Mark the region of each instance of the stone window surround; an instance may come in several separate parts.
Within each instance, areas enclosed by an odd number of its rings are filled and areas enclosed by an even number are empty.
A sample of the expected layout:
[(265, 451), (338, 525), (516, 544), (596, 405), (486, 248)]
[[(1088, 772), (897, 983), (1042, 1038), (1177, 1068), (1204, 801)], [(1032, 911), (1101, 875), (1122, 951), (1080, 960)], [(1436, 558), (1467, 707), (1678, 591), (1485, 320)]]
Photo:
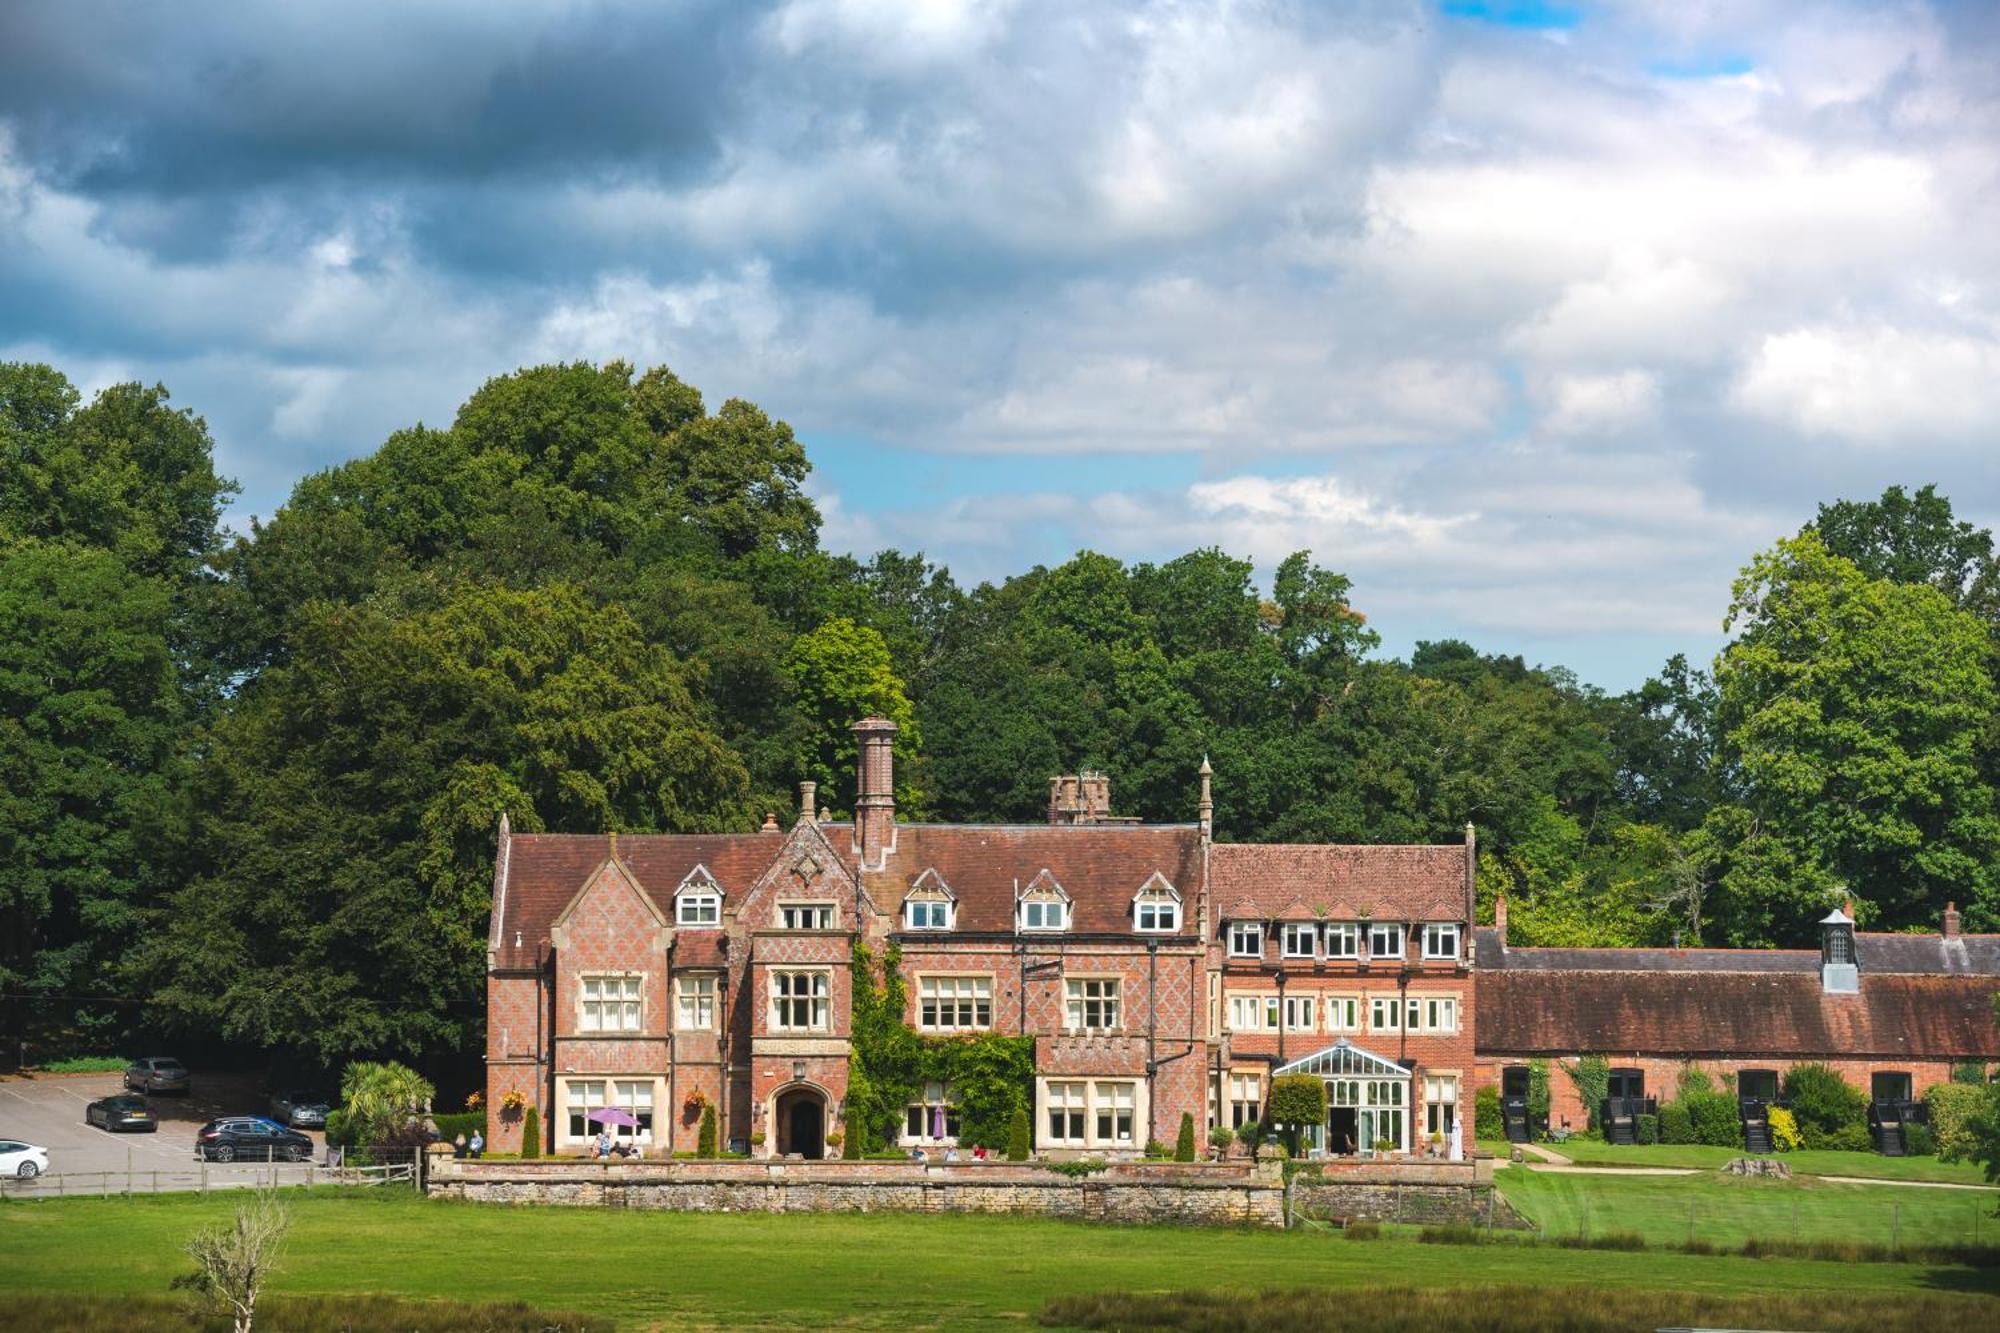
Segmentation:
[[(720, 969), (689, 969), (675, 969), (673, 976), (674, 1005), (672, 1011), (674, 1019), (674, 1030), (678, 1032), (712, 1032), (717, 1030), (725, 973)], [(711, 1021), (706, 1025), (686, 1023), (682, 1020), (683, 982), (704, 979), (711, 981), (711, 986), (708, 994)]]
[[(832, 1030), (832, 967), (824, 965), (786, 966), (768, 968), (766, 976), (766, 996), (767, 1030), (774, 1033), (824, 1033)], [(817, 1011), (823, 1021), (807, 1026), (797, 1026), (780, 1023), (781, 1004), (788, 999), (794, 1003), (803, 999), (809, 1002), (809, 1012)], [(823, 991), (809, 986), (805, 996), (780, 996), (779, 977), (816, 978), (825, 985)]]
[[(646, 1032), (645, 972), (640, 970), (607, 968), (580, 971), (576, 974), (575, 1019), (575, 1033), (594, 1037), (642, 1035)], [(632, 1002), (621, 997), (616, 1000), (599, 999), (595, 1001), (586, 998), (587, 982), (619, 981), (620, 983), (638, 980), (638, 1019), (635, 1026), (628, 1027), (620, 1023), (614, 1026), (592, 1025), (586, 1021), (587, 1006), (593, 1003), (601, 1005), (608, 1003), (621, 1005)]]
[[(1149, 1133), (1150, 1103), (1146, 1079), (1137, 1076), (1077, 1073), (1036, 1075), (1034, 1097), (1035, 1139), (1037, 1148), (1086, 1149), (1136, 1152), (1143, 1148)], [(1081, 1085), (1083, 1089), (1083, 1139), (1055, 1138), (1049, 1132), (1049, 1089), (1051, 1084)], [(1099, 1138), (1097, 1120), (1100, 1103), (1100, 1089), (1119, 1084), (1132, 1090), (1132, 1134), (1129, 1142), (1104, 1141)]]
[[(916, 1016), (916, 1026), (919, 1031), (948, 1033), (993, 1031), (994, 998), (998, 991), (997, 976), (991, 972), (930, 970), (912, 973), (914, 988), (912, 994)], [(927, 1025), (923, 1023), (924, 982), (957, 979), (985, 981), (987, 985), (986, 1001), (989, 1021), (982, 1025)]]
[[(666, 1142), (659, 1131), (668, 1113), (666, 1079), (661, 1075), (627, 1072), (597, 1072), (566, 1070), (556, 1076), (552, 1111), (556, 1122), (552, 1127), (555, 1147), (585, 1150), (595, 1137), (595, 1131), (588, 1131), (582, 1138), (569, 1134), (568, 1088), (571, 1083), (605, 1083), (609, 1095), (616, 1083), (651, 1083), (653, 1088), (652, 1107), (654, 1129), (631, 1136), (638, 1142), (649, 1145)], [(614, 1140), (619, 1137), (614, 1131)]]
[[(1425, 989), (1372, 994), (1368, 996), (1368, 1030), (1372, 1032), (1394, 1032), (1422, 1036), (1454, 1036), (1463, 1030), (1463, 994), (1458, 991), (1442, 991)], [(1448, 1026), (1441, 1024), (1434, 1026), (1423, 1016), (1415, 1026), (1408, 1023), (1408, 1008), (1418, 1005), (1421, 1016), (1427, 1003), (1433, 1000), (1448, 1000), (1452, 1002), (1452, 1023)], [(1384, 1005), (1390, 1007), (1396, 1021), (1388, 1023), (1377, 1023), (1377, 1017)]]
[[(839, 930), (839, 905), (832, 898), (786, 898), (777, 900), (773, 905), (772, 923), (775, 928), (796, 931), (830, 931)], [(828, 924), (824, 926), (786, 926), (784, 920), (785, 909), (825, 909)]]
[[(1124, 1002), (1124, 974), (1113, 971), (1092, 971), (1088, 972), (1065, 972), (1062, 977), (1063, 1029), (1064, 1034), (1081, 1035), (1122, 1034), (1126, 1029), (1126, 1008)], [(1069, 987), (1073, 983), (1110, 982), (1114, 989), (1110, 995), (1094, 997), (1101, 1004), (1108, 1000), (1111, 1005), (1114, 1022), (1108, 1025), (1092, 1027), (1070, 1022), (1071, 1004), (1086, 1006), (1090, 998), (1086, 993), (1089, 987), (1083, 987), (1073, 1001)]]

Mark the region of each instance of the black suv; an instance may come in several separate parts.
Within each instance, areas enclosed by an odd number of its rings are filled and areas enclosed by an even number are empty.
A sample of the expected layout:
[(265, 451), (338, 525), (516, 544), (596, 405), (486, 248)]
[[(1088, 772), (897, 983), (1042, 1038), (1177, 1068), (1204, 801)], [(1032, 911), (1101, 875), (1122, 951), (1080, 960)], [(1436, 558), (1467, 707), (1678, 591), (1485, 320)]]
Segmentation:
[(127, 1068), (124, 1075), (124, 1085), (128, 1090), (153, 1094), (167, 1092), (186, 1095), (190, 1089), (190, 1078), (188, 1070), (179, 1060), (171, 1057), (148, 1057), (135, 1060)]
[(225, 1163), (237, 1160), (276, 1160), (303, 1162), (310, 1159), (315, 1149), (313, 1139), (260, 1117), (232, 1117), (207, 1122), (198, 1132), (196, 1147), (198, 1155), (209, 1161)]

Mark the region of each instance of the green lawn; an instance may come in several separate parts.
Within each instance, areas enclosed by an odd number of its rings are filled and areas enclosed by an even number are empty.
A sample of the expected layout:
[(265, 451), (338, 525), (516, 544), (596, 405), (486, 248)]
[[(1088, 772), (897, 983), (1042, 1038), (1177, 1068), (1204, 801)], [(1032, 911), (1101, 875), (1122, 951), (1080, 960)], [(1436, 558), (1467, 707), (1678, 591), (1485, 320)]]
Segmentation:
[[(295, 1223), (275, 1290), (300, 1294), (378, 1291), (404, 1296), (509, 1301), (610, 1316), (626, 1328), (737, 1325), (785, 1326), (1020, 1327), (1052, 1296), (1120, 1289), (1143, 1292), (1193, 1288), (1402, 1284), (1459, 1288), (1508, 1282), (1728, 1294), (1822, 1290), (1954, 1290), (2000, 1295), (2000, 1273), (1910, 1264), (1857, 1264), (1483, 1246), (1422, 1245), (1408, 1239), (1348, 1240), (1326, 1231), (1278, 1232), (1122, 1227), (1003, 1217), (677, 1214), (449, 1203), (400, 1194), (323, 1190), (292, 1195)], [(183, 1266), (178, 1247), (195, 1227), (229, 1215), (233, 1202), (221, 1195), (0, 1204), (0, 1289), (157, 1294)]]
[(1656, 1244), (1678, 1244), (1691, 1238), (1734, 1247), (1750, 1239), (1919, 1244), (2000, 1244), (2000, 1220), (1995, 1219), (1996, 1195), (1985, 1192), (1837, 1183), (1807, 1177), (1789, 1182), (1713, 1175), (1647, 1177), (1585, 1172), (1539, 1172), (1508, 1166), (1495, 1173), (1504, 1196), (1550, 1236), (1635, 1233)]
[[(1798, 1175), (1841, 1175), (1875, 1179), (1973, 1184), (1986, 1184), (1982, 1169), (1972, 1163), (1943, 1163), (1931, 1157), (1891, 1158), (1872, 1153), (1802, 1150), (1776, 1155)], [(1566, 1143), (1541, 1145), (1580, 1165), (1689, 1167), (1713, 1170), (1744, 1154), (1743, 1150), (1695, 1145), (1611, 1145), (1598, 1138), (1579, 1136)], [(1480, 1141), (1479, 1148), (1505, 1160), (1510, 1155), (1511, 1143)]]

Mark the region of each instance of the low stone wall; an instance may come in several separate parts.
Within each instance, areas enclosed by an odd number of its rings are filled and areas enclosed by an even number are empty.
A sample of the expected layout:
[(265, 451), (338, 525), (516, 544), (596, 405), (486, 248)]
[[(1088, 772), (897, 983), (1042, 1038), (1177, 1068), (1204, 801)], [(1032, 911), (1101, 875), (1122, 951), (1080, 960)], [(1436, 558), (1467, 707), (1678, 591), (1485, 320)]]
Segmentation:
[(1459, 1163), (1413, 1162), (1409, 1163), (1329, 1162), (1299, 1173), (1292, 1183), (1294, 1209), (1299, 1215), (1321, 1220), (1355, 1220), (1422, 1225), (1468, 1225), (1527, 1230), (1530, 1226), (1493, 1186), (1493, 1160), (1483, 1158)]
[(490, 1202), (718, 1212), (847, 1212), (1018, 1213), (1109, 1222), (1284, 1226), (1284, 1187), (1274, 1166), (1125, 1163), (1085, 1177), (1069, 1177), (1047, 1168), (1011, 1163), (966, 1163), (927, 1166), (903, 1163), (690, 1162), (624, 1163), (465, 1161), (434, 1161), (426, 1189), (435, 1196)]

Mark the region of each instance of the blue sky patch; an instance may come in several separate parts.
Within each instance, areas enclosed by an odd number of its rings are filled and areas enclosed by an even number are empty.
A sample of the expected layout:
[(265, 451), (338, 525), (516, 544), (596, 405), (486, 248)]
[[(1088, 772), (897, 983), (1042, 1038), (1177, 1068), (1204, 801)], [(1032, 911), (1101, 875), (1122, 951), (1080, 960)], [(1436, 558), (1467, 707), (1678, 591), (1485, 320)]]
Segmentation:
[(1578, 26), (1582, 18), (1581, 8), (1573, 5), (1550, 3), (1545, 0), (1443, 0), (1439, 8), (1447, 16), (1474, 20), (1503, 26), (1539, 30), (1570, 30)]

